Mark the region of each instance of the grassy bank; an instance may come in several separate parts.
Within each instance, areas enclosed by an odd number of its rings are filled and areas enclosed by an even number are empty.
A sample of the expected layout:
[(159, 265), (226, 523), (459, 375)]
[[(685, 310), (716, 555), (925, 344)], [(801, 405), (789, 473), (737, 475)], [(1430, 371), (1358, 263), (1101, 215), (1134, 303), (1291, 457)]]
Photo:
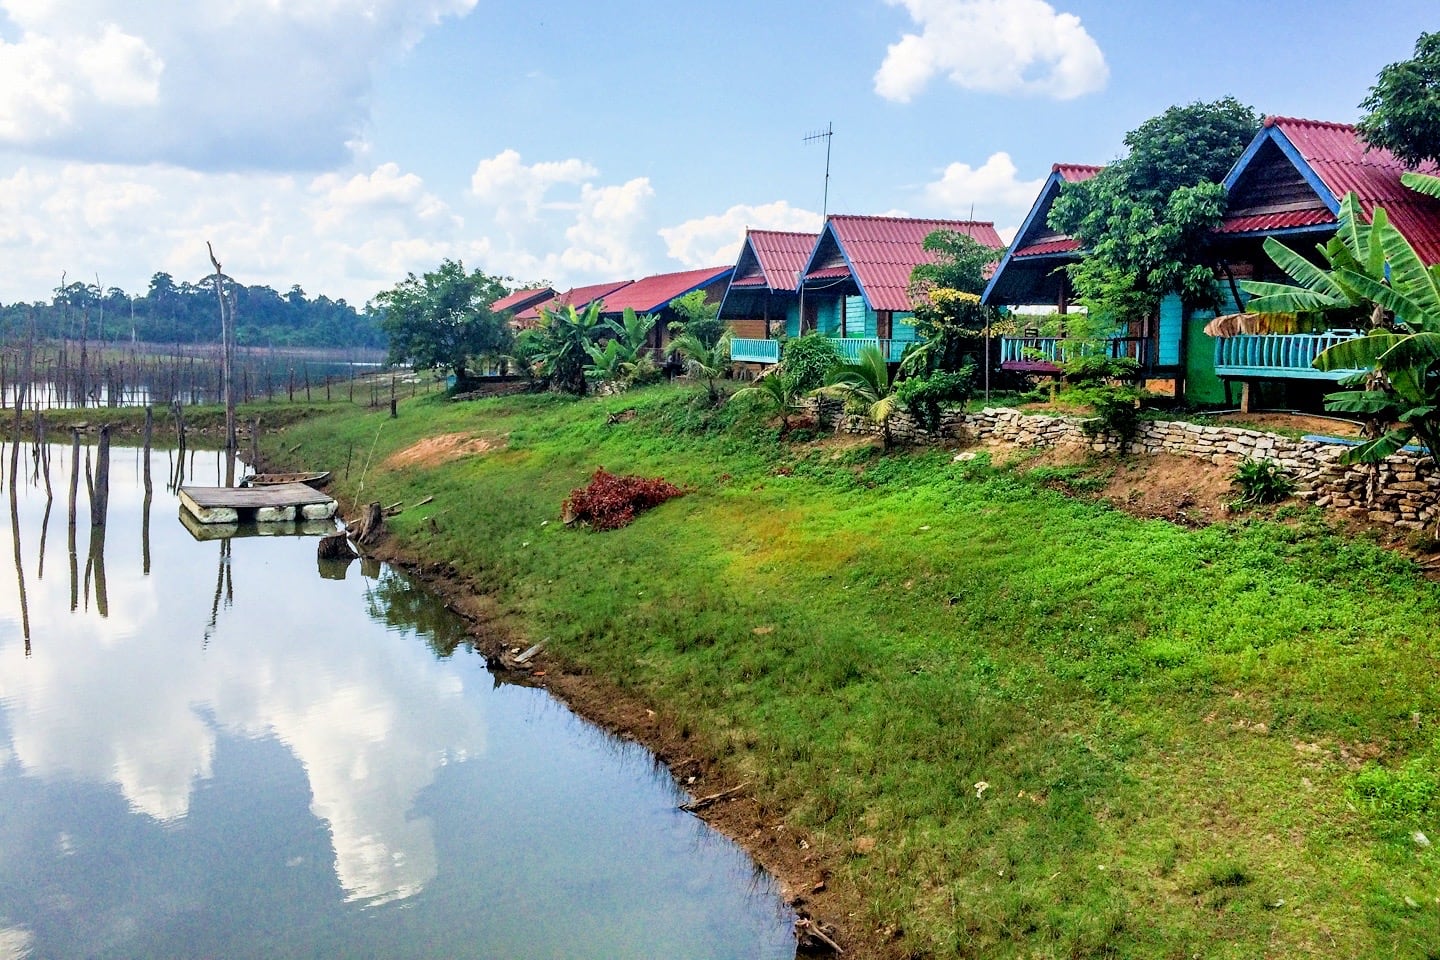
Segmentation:
[[(1437, 852), (1411, 833), (1440, 840), (1440, 783), (1432, 724), (1440, 718), (1440, 601), (1405, 559), (1341, 538), (1310, 514), (1288, 524), (1251, 520), (1190, 531), (1053, 493), (1046, 473), (951, 462), (948, 452), (894, 453), (828, 440), (787, 444), (740, 410), (699, 411), (688, 393), (665, 387), (601, 401), (529, 396), (450, 406), (430, 397), (403, 403), (399, 420), (350, 407), (294, 424), (268, 442), (312, 466), (350, 472), (341, 492), (369, 501), (435, 501), (391, 521), (400, 539), (431, 560), (450, 560), (500, 598), (525, 634), (664, 711), (810, 844), (858, 915), (833, 918), (871, 951), (916, 956), (1059, 957), (1433, 956), (1440, 951)], [(595, 534), (558, 523), (562, 498), (596, 468), (663, 476), (692, 490), (617, 532)], [(423, 438), (452, 434), (490, 439), (485, 453), (388, 461)]]

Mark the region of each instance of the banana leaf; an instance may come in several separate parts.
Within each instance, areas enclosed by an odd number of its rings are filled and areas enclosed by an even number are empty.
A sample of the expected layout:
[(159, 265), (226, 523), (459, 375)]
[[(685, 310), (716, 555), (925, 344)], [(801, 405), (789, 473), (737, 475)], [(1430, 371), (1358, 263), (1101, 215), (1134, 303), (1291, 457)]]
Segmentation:
[(1359, 337), (1333, 345), (1320, 353), (1313, 362), (1314, 368), (1324, 371), (1355, 369), (1374, 369), (1379, 363), (1380, 358), (1396, 344), (1404, 335), (1385, 333), (1373, 333), (1364, 337)]
[(1440, 176), (1412, 172), (1402, 173), (1401, 180), (1404, 185), (1411, 189), (1428, 196), (1440, 199)]
[(1392, 395), (1382, 390), (1349, 390), (1328, 394), (1324, 398), (1325, 410), (1367, 416), (1387, 416), (1394, 418), (1400, 410), (1400, 406)]

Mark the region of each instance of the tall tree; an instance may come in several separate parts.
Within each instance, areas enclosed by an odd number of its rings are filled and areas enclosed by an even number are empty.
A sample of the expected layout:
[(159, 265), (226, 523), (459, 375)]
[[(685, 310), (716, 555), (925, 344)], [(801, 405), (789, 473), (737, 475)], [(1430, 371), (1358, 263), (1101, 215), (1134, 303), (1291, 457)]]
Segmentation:
[(1214, 276), (1202, 252), (1207, 235), (1223, 218), (1227, 199), (1221, 181), (1259, 129), (1260, 118), (1254, 110), (1229, 97), (1215, 102), (1174, 106), (1127, 134), (1124, 141), (1130, 153), (1086, 182), (1066, 184), (1051, 210), (1049, 225), (1080, 240), (1086, 257), (1067, 269), (1080, 299), (1092, 314), (1108, 316), (1115, 321), (1139, 320), (1154, 313), (1162, 297), (1177, 291), (1190, 306), (1214, 306)]
[(411, 272), (400, 284), (375, 296), (374, 303), (384, 314), (381, 325), (389, 338), (390, 362), (408, 362), (418, 369), (444, 369), (452, 372), (460, 385), (468, 379), (470, 360), (508, 350), (512, 335), (504, 320), (489, 308), (507, 292), (502, 278), (490, 276), (479, 270), (467, 274), (462, 262), (445, 259), (437, 269), (418, 278)]
[(1360, 106), (1367, 114), (1358, 125), (1363, 138), (1372, 146), (1386, 149), (1410, 166), (1419, 166), (1427, 161), (1440, 164), (1440, 32), (1421, 34), (1416, 43), (1413, 58), (1388, 65), (1381, 70), (1376, 83)]

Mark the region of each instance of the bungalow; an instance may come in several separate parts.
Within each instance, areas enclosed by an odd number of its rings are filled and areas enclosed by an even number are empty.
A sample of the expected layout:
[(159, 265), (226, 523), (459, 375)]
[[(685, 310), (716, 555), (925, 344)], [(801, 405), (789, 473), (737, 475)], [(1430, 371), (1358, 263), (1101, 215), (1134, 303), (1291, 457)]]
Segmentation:
[[(1420, 196), (1399, 183), (1406, 167), (1386, 151), (1369, 148), (1353, 126), (1271, 116), (1223, 181), (1230, 197), (1226, 218), (1212, 235), (1208, 250), (1216, 272), (1217, 298), (1225, 312), (1240, 312), (1246, 299), (1237, 282), (1242, 279), (1285, 280), (1263, 249), (1264, 239), (1274, 236), (1306, 255), (1336, 233), (1341, 197), (1354, 190), (1367, 214), (1382, 205), (1428, 264), (1440, 262), (1440, 201)], [(1346, 371), (1323, 373), (1311, 365), (1319, 351), (1357, 332), (1297, 329), (1258, 331), (1253, 323), (1216, 323), (1213, 311), (1187, 311), (1177, 294), (1162, 299), (1156, 315), (1109, 341), (1111, 355), (1139, 358), (1148, 377), (1175, 380), (1176, 395), (1198, 404), (1231, 404), (1233, 383), (1244, 384), (1244, 403), (1257, 387), (1269, 402), (1312, 406)], [(999, 306), (1053, 302), (1061, 310), (1068, 296), (1059, 276), (1047, 288), (1041, 281), (1051, 271), (1084, 255), (1074, 239), (1040, 233), (1062, 181), (1075, 182), (1057, 166), (983, 296), (984, 302)], [(1030, 372), (1057, 372), (1061, 340), (1010, 336), (1002, 342), (1002, 366)]]
[(818, 238), (818, 234), (747, 229), (745, 240), (721, 305), (719, 318), (733, 330), (732, 357), (737, 351), (746, 356), (761, 354), (771, 363), (779, 360), (778, 342), (772, 339), (776, 326), (782, 329), (797, 322), (799, 307), (799, 281), (801, 272)]
[[(911, 271), (919, 264), (936, 262), (935, 255), (923, 249), (924, 238), (939, 230), (959, 232), (996, 249), (1004, 246), (992, 223), (985, 222), (837, 215), (828, 218), (804, 265), (795, 312), (787, 314), (785, 332), (789, 337), (815, 331), (837, 338), (844, 358), (855, 361), (864, 346), (878, 346), (889, 361), (897, 363), (907, 346), (917, 340), (908, 290)], [(768, 338), (764, 341), (742, 341), (738, 352), (732, 344), (732, 357), (738, 362), (773, 363), (778, 360), (778, 347)], [(764, 349), (748, 350), (750, 343)]]
[(672, 338), (668, 328), (671, 322), (681, 319), (668, 305), (674, 299), (698, 291), (704, 291), (708, 303), (719, 303), (724, 295), (733, 271), (729, 265), (649, 276), (618, 288), (603, 297), (602, 316), (619, 320), (627, 307), (639, 314), (656, 314), (659, 319), (648, 335), (648, 346), (659, 354), (666, 349)]
[(596, 300), (602, 300), (632, 283), (627, 281), (615, 281), (572, 288), (563, 294), (518, 310), (512, 318), (512, 324), (518, 329), (529, 329), (539, 324), (542, 310), (556, 310), (575, 305), (577, 310), (583, 309)]
[(515, 326), (516, 316), (544, 305), (557, 296), (556, 291), (547, 286), (539, 288), (515, 290), (491, 304), (490, 310), (496, 314), (509, 314), (509, 321)]
[[(1283, 282), (1287, 279), (1263, 251), (1263, 240), (1272, 236), (1314, 260), (1315, 246), (1325, 244), (1336, 232), (1341, 198), (1353, 191), (1368, 218), (1377, 206), (1385, 208), (1392, 224), (1410, 241), (1425, 264), (1440, 263), (1440, 201), (1414, 192), (1399, 181), (1408, 167), (1386, 150), (1369, 147), (1352, 125), (1271, 116), (1224, 181), (1230, 197), (1226, 218), (1213, 236), (1211, 248), (1225, 306), (1236, 311), (1247, 298), (1236, 281), (1247, 278)], [(1246, 402), (1256, 390), (1267, 404), (1311, 405), (1348, 371), (1322, 372), (1311, 366), (1316, 355), (1334, 343), (1358, 334), (1357, 330), (1324, 330), (1297, 319), (1292, 328), (1260, 330), (1254, 322), (1214, 324), (1214, 314), (1196, 313), (1186, 320), (1186, 397), (1197, 403), (1229, 402), (1232, 383), (1242, 383)]]

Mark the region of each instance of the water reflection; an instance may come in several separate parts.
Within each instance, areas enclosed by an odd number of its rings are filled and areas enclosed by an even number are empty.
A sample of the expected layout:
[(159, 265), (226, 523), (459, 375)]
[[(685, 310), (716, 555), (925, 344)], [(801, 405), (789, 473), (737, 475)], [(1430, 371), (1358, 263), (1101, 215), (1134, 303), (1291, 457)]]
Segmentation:
[[(464, 625), (393, 570), (366, 564), (317, 576), (313, 541), (283, 535), (197, 540), (179, 521), (174, 499), (162, 494), (160, 518), (153, 525), (138, 451), (116, 448), (108, 524), (93, 525), (85, 577), (77, 577), (76, 528), (90, 519), (88, 499), (73, 496), (68, 527), (71, 580), (42, 575), (45, 549), (33, 535), (50, 500), (37, 484), (10, 485), (15, 580), (0, 579), (0, 810), (0, 934), (34, 946), (40, 955), (605, 956), (779, 957), (789, 942), (773, 888), (747, 893), (747, 862), (696, 821), (675, 815), (673, 789), (641, 750), (603, 741), (539, 691), (492, 688), (478, 658), (464, 656)], [(54, 450), (55, 489), (76, 489), (89, 449)], [(172, 457), (194, 482), (214, 483), (226, 464), (193, 455)], [(391, 919), (381, 926), (363, 919), (376, 910)], [(497, 696), (523, 697), (497, 713)]]

